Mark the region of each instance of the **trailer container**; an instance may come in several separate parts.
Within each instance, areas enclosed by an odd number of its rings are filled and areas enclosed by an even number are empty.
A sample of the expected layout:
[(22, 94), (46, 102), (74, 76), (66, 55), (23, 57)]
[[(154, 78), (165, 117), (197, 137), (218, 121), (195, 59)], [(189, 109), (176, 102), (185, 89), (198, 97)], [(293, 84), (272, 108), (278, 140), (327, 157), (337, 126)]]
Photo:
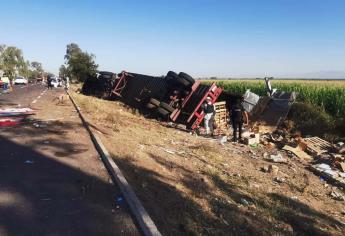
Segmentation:
[(198, 128), (203, 119), (204, 115), (202, 109), (202, 105), (205, 101), (207, 97), (211, 97), (212, 102), (216, 101), (222, 91), (222, 88), (217, 87), (215, 83), (208, 85), (202, 85), (199, 81), (195, 81), (192, 77), (185, 73), (181, 72), (177, 75), (174, 71), (169, 71), (166, 76), (159, 77), (140, 74), (123, 71), (116, 76), (112, 73), (111, 79), (109, 79), (109, 72), (101, 72), (97, 78), (91, 78), (84, 82), (84, 86), (89, 92), (91, 85), (89, 84), (106, 83), (103, 87), (99, 86), (108, 93), (110, 90), (109, 97), (116, 97), (128, 105), (151, 114), (156, 115), (179, 124), (184, 124), (189, 129), (194, 130)]

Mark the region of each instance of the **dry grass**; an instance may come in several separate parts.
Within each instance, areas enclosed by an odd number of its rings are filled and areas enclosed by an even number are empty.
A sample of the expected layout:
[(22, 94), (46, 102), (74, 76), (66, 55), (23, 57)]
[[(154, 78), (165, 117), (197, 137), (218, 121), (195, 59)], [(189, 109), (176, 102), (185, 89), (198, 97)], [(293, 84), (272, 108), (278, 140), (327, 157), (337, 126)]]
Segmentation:
[[(263, 151), (273, 152), (277, 150), (250, 149), (249, 147), (229, 143), (223, 146), (218, 141), (192, 136), (185, 132), (175, 129), (166, 127), (155, 120), (149, 120), (133, 112), (118, 102), (106, 101), (73, 93), (82, 110), (87, 113), (88, 119), (101, 128), (116, 127), (116, 129), (108, 129), (109, 133), (101, 136), (103, 142), (112, 154), (115, 161), (120, 166), (129, 182), (134, 188), (139, 197), (158, 226), (163, 235), (313, 235), (344, 235), (345, 229), (340, 220), (345, 220), (341, 215), (342, 203), (336, 202), (328, 197), (330, 189), (323, 186), (317, 177), (305, 170), (303, 164), (290, 160), (288, 165), (278, 164), (280, 170), (279, 176), (286, 178), (286, 183), (278, 184), (273, 181), (274, 176), (260, 171), (261, 167), (270, 164), (261, 159)], [(308, 188), (304, 187), (305, 183), (304, 175), (308, 176)]]

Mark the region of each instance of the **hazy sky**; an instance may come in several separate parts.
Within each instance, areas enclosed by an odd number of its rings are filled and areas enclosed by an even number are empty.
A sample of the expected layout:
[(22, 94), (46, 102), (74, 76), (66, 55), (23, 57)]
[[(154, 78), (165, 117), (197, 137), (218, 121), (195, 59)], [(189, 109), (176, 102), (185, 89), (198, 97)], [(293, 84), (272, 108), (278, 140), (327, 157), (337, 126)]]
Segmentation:
[(56, 1), (45, 0), (39, 1), (0, 1), (1, 14), (0, 43), (16, 46), (22, 49), (27, 59), (41, 61), (46, 70), (57, 73), (59, 66), (63, 63), (66, 45), (72, 42), (77, 43), (81, 48), (96, 55), (96, 61), (102, 70), (117, 72), (124, 70), (155, 75), (165, 74), (169, 70), (184, 71), (194, 76), (252, 76), (256, 77), (265, 75), (274, 76), (299, 76), (310, 72), (329, 71), (345, 71), (345, 0), (236, 0), (187, 0), (133, 1), (129, 0), (117, 1), (62, 0)]

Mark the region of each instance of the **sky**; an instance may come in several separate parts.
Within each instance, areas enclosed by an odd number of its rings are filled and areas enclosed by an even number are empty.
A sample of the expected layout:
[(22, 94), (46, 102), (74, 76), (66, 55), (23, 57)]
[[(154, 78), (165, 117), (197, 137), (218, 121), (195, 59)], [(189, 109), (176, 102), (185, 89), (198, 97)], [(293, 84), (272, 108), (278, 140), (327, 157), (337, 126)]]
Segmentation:
[(61, 0), (57, 1), (45, 0), (30, 1), (0, 0), (0, 43), (21, 48), (26, 59), (42, 62), (44, 69), (58, 74), (58, 68), (63, 64), (67, 43), (77, 43), (82, 50), (95, 54), (99, 69), (115, 72), (126, 71), (152, 75), (164, 75), (170, 70), (186, 72), (195, 77), (260, 77), (264, 76), (287, 77), (314, 77), (318, 75), (334, 77), (341, 76), (345, 77), (345, 1), (341, 0), (210, 0), (147, 0), (143, 1), (125, 0), (94, 0)]

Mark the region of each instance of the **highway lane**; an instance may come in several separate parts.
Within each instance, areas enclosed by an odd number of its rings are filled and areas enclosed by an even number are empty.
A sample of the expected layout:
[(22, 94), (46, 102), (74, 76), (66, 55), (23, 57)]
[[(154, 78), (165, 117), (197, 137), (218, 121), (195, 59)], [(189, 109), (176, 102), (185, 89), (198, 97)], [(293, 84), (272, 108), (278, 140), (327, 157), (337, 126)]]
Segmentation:
[(51, 91), (40, 85), (29, 85), (29, 87), (16, 86), (14, 92), (7, 94), (0, 94), (0, 107), (31, 107), (37, 110), (37, 114), (28, 121), (17, 126), (0, 128), (0, 236), (30, 235), (67, 235), (141, 235), (124, 200), (116, 200), (122, 197), (119, 187), (113, 184), (90, 139), (69, 99), (64, 100), (62, 104), (57, 104), (56, 98), (66, 92), (61, 88), (56, 88)]
[(9, 93), (1, 93), (0, 96), (0, 107), (18, 106), (23, 107), (28, 107), (36, 103), (38, 99), (42, 98), (42, 97), (47, 89), (45, 86), (38, 84), (30, 84), (28, 85), (15, 85), (13, 91)]

